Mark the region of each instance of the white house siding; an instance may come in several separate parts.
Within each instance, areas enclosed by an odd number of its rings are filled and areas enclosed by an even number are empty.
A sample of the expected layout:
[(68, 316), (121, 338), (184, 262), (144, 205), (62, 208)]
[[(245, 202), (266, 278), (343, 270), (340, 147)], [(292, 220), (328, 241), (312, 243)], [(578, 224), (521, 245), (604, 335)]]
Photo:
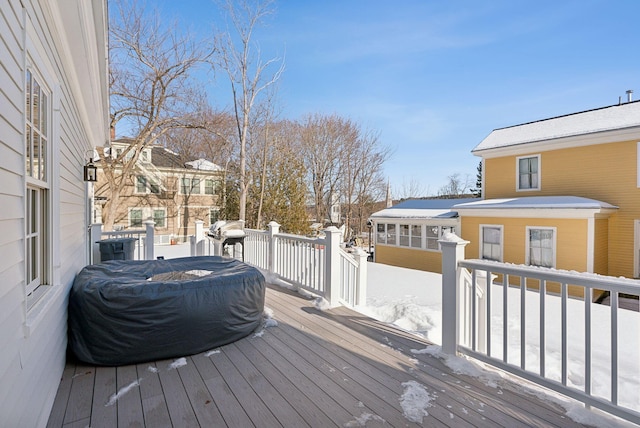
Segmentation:
[[(82, 180), (82, 169), (88, 150), (93, 146), (102, 145), (108, 137), (106, 75), (104, 40), (106, 3), (102, 0), (0, 0), (0, 344), (0, 426), (14, 427), (38, 427), (46, 425), (65, 363), (67, 342), (67, 309), (68, 293), (76, 274), (87, 262), (88, 219), (86, 185)], [(34, 49), (40, 63), (53, 92), (50, 137), (52, 178), (50, 182), (52, 199), (53, 284), (34, 308), (27, 313), (25, 303), (25, 193), (24, 86), (27, 49)], [(84, 37), (70, 37), (81, 32)]]

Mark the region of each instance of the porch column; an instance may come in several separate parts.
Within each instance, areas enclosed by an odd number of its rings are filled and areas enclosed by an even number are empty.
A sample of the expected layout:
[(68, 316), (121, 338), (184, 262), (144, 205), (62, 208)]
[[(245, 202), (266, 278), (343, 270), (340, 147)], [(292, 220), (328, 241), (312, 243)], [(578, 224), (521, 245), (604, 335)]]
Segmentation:
[(144, 223), (146, 231), (146, 235), (144, 245), (144, 260), (154, 260), (154, 230), (155, 222), (152, 220), (145, 220)]
[(447, 354), (456, 355), (457, 351), (459, 328), (458, 324), (459, 316), (458, 312), (459, 308), (459, 288), (457, 270), (459, 261), (464, 260), (464, 248), (469, 242), (462, 239), (452, 233), (447, 233), (439, 242), (442, 252), (442, 351)]
[(268, 225), (268, 245), (267, 268), (268, 272), (270, 276), (274, 277), (277, 264), (276, 255), (277, 250), (276, 245), (276, 239), (275, 237), (279, 232), (280, 225), (276, 221), (271, 221)]
[(339, 252), (342, 232), (334, 226), (331, 226), (324, 230), (326, 235), (325, 242), (325, 257), (326, 263), (325, 286), (325, 298), (331, 307), (335, 307), (339, 305), (340, 289), (341, 285), (340, 280), (340, 256)]

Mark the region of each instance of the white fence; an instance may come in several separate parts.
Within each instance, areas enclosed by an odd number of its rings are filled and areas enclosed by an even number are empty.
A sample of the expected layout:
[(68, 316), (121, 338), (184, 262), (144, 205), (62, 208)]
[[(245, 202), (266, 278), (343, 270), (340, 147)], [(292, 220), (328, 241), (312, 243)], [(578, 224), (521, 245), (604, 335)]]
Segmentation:
[[(349, 306), (363, 305), (366, 300), (366, 270), (367, 256), (365, 252), (348, 253), (341, 248), (341, 232), (335, 227), (326, 228), (324, 238), (311, 238), (295, 235), (279, 233), (279, 224), (271, 222), (267, 231), (244, 229), (245, 233), (243, 253), (245, 262), (261, 269), (270, 280), (278, 279), (309, 291), (326, 299), (332, 307), (342, 304)], [(192, 255), (219, 255), (220, 249), (215, 247), (210, 240), (204, 238), (203, 232), (196, 227), (196, 236), (191, 239)], [(239, 258), (238, 245), (232, 248), (234, 258)]]
[[(461, 241), (441, 241), (443, 252), (443, 351), (450, 354), (462, 353), (582, 402), (638, 424), (640, 420), (640, 311), (621, 308), (620, 295), (640, 296), (640, 282), (632, 280), (479, 260), (463, 260), (465, 242)], [(609, 306), (593, 302), (594, 290), (609, 292)]]

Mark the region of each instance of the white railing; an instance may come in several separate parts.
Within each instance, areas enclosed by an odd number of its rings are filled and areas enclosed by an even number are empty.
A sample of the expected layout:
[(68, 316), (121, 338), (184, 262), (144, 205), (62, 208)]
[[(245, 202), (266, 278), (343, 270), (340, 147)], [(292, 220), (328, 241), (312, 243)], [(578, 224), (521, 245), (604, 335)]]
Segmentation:
[[(465, 240), (441, 242), (443, 250), (443, 351), (451, 354), (462, 353), (582, 402), (638, 424), (640, 420), (640, 354), (639, 347), (640, 316), (635, 299), (633, 311), (620, 306), (620, 295), (640, 296), (640, 281), (479, 260), (463, 260)], [(605, 305), (593, 302), (594, 290), (609, 292), (610, 304)], [(487, 284), (486, 278), (498, 279)], [(460, 270), (468, 270), (470, 274), (465, 274)]]
[(335, 226), (325, 230), (325, 238), (311, 238), (295, 235), (279, 233), (279, 224), (271, 222), (267, 231), (245, 229), (244, 252), (245, 261), (263, 270), (269, 279), (279, 279), (325, 298), (332, 307), (342, 304), (349, 306), (364, 305), (366, 298), (366, 277), (367, 257), (365, 252), (350, 254), (340, 248), (341, 240), (341, 233)]
[(91, 253), (91, 263), (99, 263), (101, 259), (100, 250), (100, 244), (97, 242), (104, 239), (123, 238), (136, 238), (134, 253), (134, 260), (152, 260), (154, 257), (154, 227), (155, 223), (151, 220), (143, 221), (144, 228), (140, 229), (125, 229), (117, 231), (102, 231), (103, 227), (101, 223), (92, 224), (89, 228)]

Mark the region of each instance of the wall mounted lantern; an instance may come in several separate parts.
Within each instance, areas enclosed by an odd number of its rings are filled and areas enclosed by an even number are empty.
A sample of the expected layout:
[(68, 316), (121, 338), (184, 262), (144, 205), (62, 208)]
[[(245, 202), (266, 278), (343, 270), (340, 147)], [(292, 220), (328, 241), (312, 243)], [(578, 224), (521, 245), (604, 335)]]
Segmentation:
[(96, 182), (97, 180), (97, 167), (95, 166), (93, 162), (93, 158), (90, 158), (89, 162), (84, 166), (84, 181), (87, 182)]

